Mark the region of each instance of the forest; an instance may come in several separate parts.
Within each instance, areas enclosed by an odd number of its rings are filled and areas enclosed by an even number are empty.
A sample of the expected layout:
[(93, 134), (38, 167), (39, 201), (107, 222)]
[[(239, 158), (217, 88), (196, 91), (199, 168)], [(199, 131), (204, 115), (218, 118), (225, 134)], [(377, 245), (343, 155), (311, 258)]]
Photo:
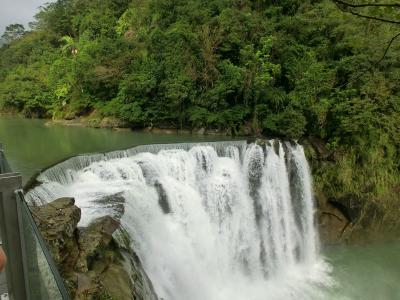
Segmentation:
[(328, 195), (350, 193), (380, 201), (399, 187), (400, 109), (400, 26), (400, 8), (395, 5), (356, 5), (360, 1), (296, 0), (58, 0), (40, 8), (29, 28), (16, 23), (8, 26), (2, 37), (3, 45), (0, 49), (0, 111), (21, 114), (27, 117), (70, 119), (86, 116), (95, 127), (101, 118), (114, 118), (133, 128), (156, 127), (165, 128), (212, 129), (231, 135), (250, 135), (299, 139), (312, 137), (324, 141), (327, 149), (334, 152), (336, 164), (324, 164), (315, 179)]

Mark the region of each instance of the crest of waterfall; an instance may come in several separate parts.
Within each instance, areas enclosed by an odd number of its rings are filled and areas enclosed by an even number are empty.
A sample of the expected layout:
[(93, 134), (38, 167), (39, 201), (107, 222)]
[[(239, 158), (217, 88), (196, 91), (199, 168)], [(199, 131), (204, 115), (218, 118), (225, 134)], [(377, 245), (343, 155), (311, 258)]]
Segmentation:
[(28, 192), (26, 198), (37, 205), (62, 196), (75, 196), (77, 206), (82, 208), (82, 226), (95, 218), (107, 214), (120, 218), (123, 226), (132, 239), (131, 246), (138, 255), (160, 299), (171, 300), (208, 300), (315, 299), (322, 299), (318, 286), (330, 283), (327, 266), (318, 254), (318, 238), (314, 223), (314, 204), (310, 171), (302, 147), (296, 143), (271, 140), (266, 145), (248, 144), (244, 141), (197, 144), (180, 144), (141, 146), (124, 151), (76, 157), (68, 160), (45, 171), (37, 178), (42, 184)]

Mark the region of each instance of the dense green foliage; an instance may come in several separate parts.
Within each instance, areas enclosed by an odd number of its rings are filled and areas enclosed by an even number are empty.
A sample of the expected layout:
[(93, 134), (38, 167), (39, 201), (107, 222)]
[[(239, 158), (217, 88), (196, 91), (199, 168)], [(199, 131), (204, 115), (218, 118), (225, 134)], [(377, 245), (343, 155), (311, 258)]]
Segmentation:
[[(330, 149), (342, 154), (338, 160), (344, 173), (339, 176), (327, 166), (317, 179), (325, 189), (337, 189), (342, 192), (377, 193), (391, 189), (398, 183), (400, 136), (400, 64), (399, 43), (395, 40), (382, 60), (388, 41), (400, 30), (399, 26), (361, 18), (340, 11), (332, 1), (306, 0), (257, 0), (59, 0), (41, 9), (32, 30), (24, 33), (12, 31), (21, 27), (10, 27), (7, 44), (0, 49), (0, 105), (3, 111), (18, 111), (28, 116), (70, 118), (85, 115), (116, 118), (124, 121), (134, 128), (146, 126), (218, 129), (233, 134), (249, 133), (294, 138), (313, 136), (324, 140)], [(370, 13), (384, 13), (397, 17), (396, 8), (372, 7)]]

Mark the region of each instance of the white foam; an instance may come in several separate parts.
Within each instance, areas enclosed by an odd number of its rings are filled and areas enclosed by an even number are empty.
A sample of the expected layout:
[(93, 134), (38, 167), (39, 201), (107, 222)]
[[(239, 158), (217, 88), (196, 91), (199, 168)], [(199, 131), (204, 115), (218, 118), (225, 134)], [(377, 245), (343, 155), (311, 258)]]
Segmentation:
[(132, 238), (132, 246), (138, 255), (159, 297), (167, 300), (226, 300), (323, 299), (323, 288), (333, 284), (329, 276), (330, 268), (318, 254), (318, 241), (314, 221), (314, 209), (311, 178), (302, 146), (278, 143), (278, 147), (251, 145), (246, 146), (242, 143), (231, 143), (166, 147), (142, 153), (133, 151), (105, 159), (90, 159), (90, 162), (80, 163), (81, 167), (66, 169), (56, 167), (43, 176), (43, 184), (30, 192), (28, 196), (31, 201), (42, 202), (61, 195), (75, 197), (77, 205), (83, 208), (81, 226), (99, 216), (116, 212), (112, 197), (124, 199), (124, 211), (121, 222)]

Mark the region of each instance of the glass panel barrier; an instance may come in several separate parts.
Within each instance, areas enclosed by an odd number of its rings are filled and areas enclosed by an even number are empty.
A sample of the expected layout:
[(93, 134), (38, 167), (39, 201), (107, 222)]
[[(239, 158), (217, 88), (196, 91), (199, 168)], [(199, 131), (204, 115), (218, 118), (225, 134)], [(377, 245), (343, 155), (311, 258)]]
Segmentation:
[(30, 299), (51, 300), (62, 300), (69, 299), (67, 291), (44, 241), (40, 234), (31, 214), (29, 208), (25, 202), (22, 192), (18, 190), (17, 195), (17, 200), (20, 204), (21, 222), (21, 233), (25, 255), (24, 259), (26, 268), (26, 278), (28, 286), (28, 292), (30, 295)]
[(17, 173), (12, 173), (0, 143), (0, 235), (0, 239), (3, 238), (5, 249), (9, 256), (9, 262), (6, 269), (7, 273), (7, 283), (10, 299), (17, 300), (69, 300), (70, 298), (55, 264), (33, 218), (28, 206), (25, 201), (23, 193), (21, 189), (22, 185), (21, 176)]

